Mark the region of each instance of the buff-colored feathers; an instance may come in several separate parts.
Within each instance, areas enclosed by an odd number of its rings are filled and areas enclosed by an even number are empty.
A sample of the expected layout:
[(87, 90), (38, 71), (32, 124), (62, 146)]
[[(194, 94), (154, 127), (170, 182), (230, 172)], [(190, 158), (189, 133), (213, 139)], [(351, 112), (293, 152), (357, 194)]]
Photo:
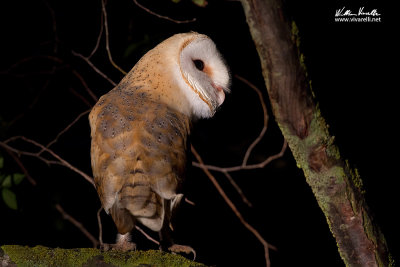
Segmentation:
[(181, 198), (180, 187), (185, 176), (187, 145), (191, 119), (195, 117), (211, 117), (222, 103), (229, 86), (229, 73), (214, 44), (207, 36), (196, 33), (186, 33), (172, 36), (148, 52), (140, 60), (113, 90), (101, 97), (89, 115), (92, 139), (91, 152), (92, 166), (96, 187), (104, 209), (111, 214), (120, 234), (125, 234), (132, 230), (137, 221), (155, 231), (159, 231), (169, 222), (171, 211), (179, 202)]

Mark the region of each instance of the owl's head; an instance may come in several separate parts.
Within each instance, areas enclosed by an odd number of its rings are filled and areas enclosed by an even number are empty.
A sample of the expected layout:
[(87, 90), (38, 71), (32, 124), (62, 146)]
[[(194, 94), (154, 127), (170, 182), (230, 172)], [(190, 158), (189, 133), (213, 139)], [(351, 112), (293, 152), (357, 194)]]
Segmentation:
[(197, 117), (209, 117), (213, 116), (217, 108), (224, 102), (225, 96), (225, 92), (229, 92), (230, 78), (228, 68), (225, 63), (215, 44), (210, 38), (205, 35), (194, 33), (180, 35), (184, 38), (180, 47), (179, 60), (180, 73), (182, 77), (180, 87), (191, 104), (193, 115)]
[(189, 33), (177, 34), (167, 39), (148, 52), (136, 65), (131, 72), (134, 83), (135, 82), (145, 83), (147, 88), (154, 88), (152, 94), (172, 107), (191, 117), (200, 118), (205, 118), (213, 116), (217, 109), (223, 102), (225, 98), (225, 93), (229, 92), (230, 76), (228, 69), (214, 43), (208, 36), (190, 31)]

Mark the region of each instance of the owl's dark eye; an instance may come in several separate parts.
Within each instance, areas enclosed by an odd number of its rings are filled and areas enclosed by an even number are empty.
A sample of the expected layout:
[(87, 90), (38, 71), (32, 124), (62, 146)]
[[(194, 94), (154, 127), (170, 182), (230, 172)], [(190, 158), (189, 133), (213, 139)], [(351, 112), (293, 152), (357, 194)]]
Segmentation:
[(204, 62), (201, 60), (193, 60), (193, 62), (195, 66), (198, 70), (203, 71), (204, 67)]

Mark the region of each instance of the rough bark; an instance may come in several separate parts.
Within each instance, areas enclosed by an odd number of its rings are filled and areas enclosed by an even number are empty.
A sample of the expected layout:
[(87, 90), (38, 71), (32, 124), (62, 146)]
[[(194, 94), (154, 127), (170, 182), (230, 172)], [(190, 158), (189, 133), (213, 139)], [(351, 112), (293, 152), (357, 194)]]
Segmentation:
[(181, 256), (154, 250), (144, 251), (135, 251), (127, 252), (113, 251), (103, 252), (100, 250), (92, 248), (80, 248), (72, 249), (50, 248), (41, 246), (31, 247), (11, 245), (0, 246), (0, 267), (29, 266), (46, 266), (69, 267), (74, 266), (78, 267), (83, 266), (100, 266), (104, 267), (127, 266), (161, 266), (170, 267), (174, 266), (179, 267), (183, 266), (190, 267), (205, 267), (205, 265), (187, 259)]
[(321, 114), (310, 87), (304, 64), (297, 45), (296, 26), (285, 17), (281, 0), (241, 0), (252, 37), (255, 43), (261, 63), (266, 86), (275, 118), (291, 150), (299, 168), (301, 168), (326, 218), (331, 231), (336, 239), (340, 254), (346, 266), (389, 266), (394, 265), (390, 256), (385, 239), (378, 227), (374, 222), (363, 195), (362, 182), (357, 171), (350, 168), (348, 163), (341, 156), (334, 142), (334, 138), (329, 134), (327, 125)]

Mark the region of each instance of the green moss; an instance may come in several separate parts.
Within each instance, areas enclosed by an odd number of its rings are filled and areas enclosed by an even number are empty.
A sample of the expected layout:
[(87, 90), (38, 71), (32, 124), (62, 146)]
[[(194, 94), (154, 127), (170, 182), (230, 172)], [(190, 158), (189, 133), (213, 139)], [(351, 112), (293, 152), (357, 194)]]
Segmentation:
[[(382, 246), (386, 246), (386, 240), (382, 232), (378, 229), (374, 228), (374, 226), (370, 218), (367, 213), (364, 211), (362, 212), (363, 220), (363, 224), (364, 230), (369, 240), (371, 240), (373, 244), (377, 246), (378, 247)], [(396, 266), (393, 257), (390, 252), (389, 252), (387, 256), (389, 258), (383, 258), (379, 254), (379, 249), (375, 249), (375, 256), (377, 263), (379, 267), (394, 267)]]
[(396, 266), (395, 261), (391, 253), (389, 253), (389, 267), (395, 267)]
[(307, 70), (305, 62), (305, 57), (303, 53), (301, 53), (300, 44), (301, 46), (301, 40), (299, 30), (295, 22), (296, 21), (292, 21), (291, 30), (291, 38), (292, 42), (296, 45), (297, 49), (297, 54), (299, 58), (299, 61), (300, 65), (304, 72), (307, 79), (308, 75)]
[(20, 266), (80, 266), (85, 263), (91, 258), (95, 256), (100, 254), (99, 250), (95, 249), (88, 248), (72, 249), (64, 249), (56, 248), (52, 249), (45, 247), (41, 246), (37, 246), (32, 248), (24, 246), (6, 245), (1, 247), (5, 253), (9, 255), (13, 262)]
[(303, 69), (305, 74), (306, 78), (308, 78), (308, 74), (305, 62), (306, 60), (306, 58), (304, 54), (299, 52), (299, 59), (301, 68)]
[(350, 170), (351, 174), (351, 177), (353, 185), (358, 189), (361, 194), (365, 194), (365, 189), (364, 191), (363, 183), (358, 170), (357, 168), (353, 169), (350, 169), (349, 164), (347, 160), (346, 159), (346, 164)]
[(295, 43), (298, 48), (300, 47), (300, 43), (299, 30), (295, 22), (296, 21), (292, 21), (291, 34), (291, 38), (293, 43)]
[[(334, 144), (334, 137), (330, 136), (327, 125), (317, 106), (314, 110), (308, 132), (310, 133), (306, 138), (302, 139), (289, 132), (290, 130), (284, 125), (279, 125), (288, 143), (296, 161), (297, 166), (303, 170), (306, 179), (318, 201), (319, 205), (326, 215), (330, 207), (331, 203), (336, 201), (330, 198), (338, 196), (332, 196), (326, 193), (326, 189), (333, 184), (341, 184), (345, 182), (346, 173), (343, 166), (333, 164), (328, 169), (324, 169), (319, 172), (315, 172), (310, 168), (309, 159), (309, 154), (313, 148), (323, 146), (329, 160), (340, 159), (340, 153), (338, 148)], [(333, 176), (335, 179), (331, 180)]]
[[(342, 159), (338, 148), (334, 143), (334, 138), (329, 133), (328, 127), (317, 105), (313, 112), (309, 128), (309, 134), (306, 138), (302, 139), (291, 133), (288, 126), (279, 124), (283, 134), (288, 142), (290, 148), (296, 161), (298, 167), (303, 169), (307, 182), (311, 187), (320, 207), (325, 214), (329, 227), (333, 233), (338, 231), (334, 231), (333, 227), (337, 227), (343, 232), (347, 232), (347, 224), (336, 225), (332, 225), (331, 216), (335, 216), (335, 207), (344, 207), (349, 200), (356, 216), (361, 212), (364, 231), (368, 238), (376, 246), (386, 246), (386, 242), (383, 235), (376, 228), (360, 202), (364, 193), (363, 184), (358, 169), (351, 168), (348, 162)], [(323, 168), (317, 171), (311, 169), (309, 157), (315, 148), (320, 148), (325, 149), (328, 162)], [(389, 255), (388, 258), (383, 258), (376, 249), (375, 255), (378, 266), (394, 266), (393, 258)], [(345, 263), (349, 260), (342, 250), (341, 246), (338, 244), (340, 254)]]
[(125, 253), (121, 253), (114, 251), (107, 252), (103, 254), (105, 262), (118, 266), (136, 266), (142, 264), (149, 264), (153, 266), (177, 267), (180, 266), (185, 267), (196, 266), (200, 267), (205, 265), (191, 261), (181, 256), (167, 253), (155, 250), (150, 250), (148, 251), (137, 251)]
[(20, 267), (36, 266), (41, 267), (55, 266), (59, 267), (68, 266), (83, 266), (81, 265), (95, 266), (100, 260), (111, 266), (139, 266), (142, 264), (159, 267), (175, 267), (179, 266), (186, 267), (203, 267), (205, 265), (191, 261), (179, 255), (175, 255), (159, 251), (152, 250), (148, 251), (140, 251), (124, 252), (113, 251), (103, 252), (97, 249), (89, 248), (69, 249), (53, 248), (49, 248), (41, 246), (31, 247), (12, 245), (5, 245), (0, 248), (10, 257), (10, 259)]

